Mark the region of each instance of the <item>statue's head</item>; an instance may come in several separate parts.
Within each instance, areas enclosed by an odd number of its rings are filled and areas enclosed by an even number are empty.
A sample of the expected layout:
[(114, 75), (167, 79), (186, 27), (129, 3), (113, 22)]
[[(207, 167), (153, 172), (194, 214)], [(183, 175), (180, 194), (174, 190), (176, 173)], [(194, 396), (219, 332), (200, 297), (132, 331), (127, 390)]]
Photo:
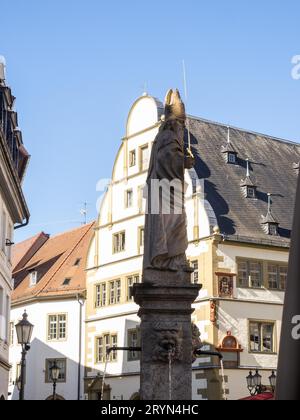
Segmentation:
[(170, 89), (167, 93), (165, 100), (165, 122), (169, 121), (176, 120), (180, 122), (184, 125), (185, 124), (186, 118), (185, 106), (181, 98), (179, 91), (176, 89), (177, 90)]

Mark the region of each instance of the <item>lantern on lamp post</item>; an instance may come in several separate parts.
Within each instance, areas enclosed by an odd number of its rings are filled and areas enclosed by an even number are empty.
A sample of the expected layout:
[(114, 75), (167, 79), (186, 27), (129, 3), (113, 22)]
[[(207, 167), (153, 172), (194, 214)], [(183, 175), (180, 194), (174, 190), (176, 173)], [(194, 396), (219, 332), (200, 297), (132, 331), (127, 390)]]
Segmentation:
[(58, 379), (59, 381), (60, 372), (61, 370), (57, 364), (57, 363), (56, 359), (50, 369), (50, 376), (53, 383), (53, 400), (57, 399), (56, 398), (56, 386)]
[(34, 326), (28, 321), (28, 316), (25, 310), (22, 319), (15, 327), (16, 329), (18, 343), (22, 346), (21, 371), (20, 378), (18, 379), (19, 385), (19, 400), (24, 400), (25, 377), (26, 373), (26, 355), (30, 348), (31, 338)]

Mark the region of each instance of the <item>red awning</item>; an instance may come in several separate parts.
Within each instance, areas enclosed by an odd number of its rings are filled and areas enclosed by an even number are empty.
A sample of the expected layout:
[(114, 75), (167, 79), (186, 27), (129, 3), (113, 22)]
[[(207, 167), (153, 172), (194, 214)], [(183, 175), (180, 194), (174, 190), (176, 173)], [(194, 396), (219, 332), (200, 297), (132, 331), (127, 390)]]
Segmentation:
[(258, 394), (258, 395), (245, 398), (241, 399), (242, 400), (249, 400), (247, 401), (254, 400), (260, 401), (267, 400), (274, 400), (274, 395), (272, 393), (268, 392), (260, 394)]

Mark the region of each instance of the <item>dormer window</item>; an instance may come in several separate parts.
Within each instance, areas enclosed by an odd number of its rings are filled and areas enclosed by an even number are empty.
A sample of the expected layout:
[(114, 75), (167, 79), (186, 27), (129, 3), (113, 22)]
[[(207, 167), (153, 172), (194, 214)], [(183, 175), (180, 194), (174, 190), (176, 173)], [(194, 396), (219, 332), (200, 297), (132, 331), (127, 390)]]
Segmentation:
[(230, 127), (228, 127), (228, 133), (227, 140), (227, 144), (223, 146), (222, 147), (221, 151), (224, 156), (225, 160), (228, 164), (236, 164), (237, 162), (237, 157), (238, 155), (232, 144), (230, 140)]
[(268, 197), (268, 212), (266, 216), (262, 216), (262, 222), (261, 222), (263, 229), (267, 235), (276, 236), (280, 235), (279, 234), (279, 224), (277, 220), (275, 218), (272, 213), (272, 203), (271, 196), (272, 196), (269, 192)]
[(30, 272), (29, 277), (29, 283), (30, 287), (34, 287), (37, 283), (38, 279), (38, 274), (36, 270), (34, 270)]
[(71, 281), (71, 278), (66, 278), (63, 282), (63, 286), (69, 286)]
[(278, 225), (276, 224), (271, 224), (270, 222), (269, 227), (269, 235), (277, 236), (278, 234)]
[(228, 163), (232, 164), (236, 164), (237, 158), (237, 157), (235, 153), (228, 153)]
[(242, 180), (240, 185), (242, 189), (245, 198), (254, 199), (256, 198), (257, 187), (251, 177), (250, 172), (249, 161), (247, 158), (247, 171), (245, 179)]
[(247, 198), (256, 198), (256, 188), (254, 187), (247, 187)]

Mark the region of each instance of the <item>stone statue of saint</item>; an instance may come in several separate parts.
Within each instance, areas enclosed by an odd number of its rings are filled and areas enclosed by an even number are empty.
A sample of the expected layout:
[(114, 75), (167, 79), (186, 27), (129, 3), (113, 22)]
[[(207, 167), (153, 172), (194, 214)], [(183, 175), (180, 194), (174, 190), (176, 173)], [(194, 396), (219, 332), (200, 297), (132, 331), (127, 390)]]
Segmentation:
[(146, 211), (144, 257), (144, 270), (148, 269), (193, 272), (187, 261), (186, 252), (188, 246), (187, 229), (187, 223), (184, 200), (186, 185), (184, 178), (186, 169), (191, 169), (194, 165), (194, 158), (190, 150), (185, 148), (184, 137), (186, 118), (185, 107), (178, 91), (170, 90), (167, 94), (165, 102), (165, 112), (164, 119), (153, 145), (146, 187), (146, 196), (147, 200)]

